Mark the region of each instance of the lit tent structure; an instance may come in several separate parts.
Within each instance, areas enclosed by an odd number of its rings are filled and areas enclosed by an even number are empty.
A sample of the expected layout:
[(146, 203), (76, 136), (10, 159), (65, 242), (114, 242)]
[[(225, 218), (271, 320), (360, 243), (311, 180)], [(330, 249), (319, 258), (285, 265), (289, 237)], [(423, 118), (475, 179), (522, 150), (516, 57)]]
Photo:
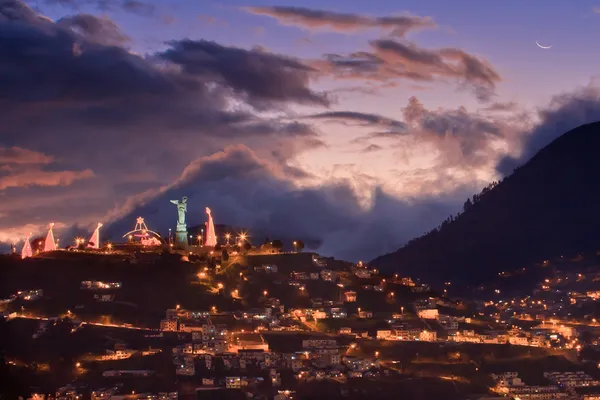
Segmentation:
[(53, 229), (54, 223), (50, 223), (48, 232), (46, 238), (44, 242), (44, 252), (57, 250), (56, 249), (56, 245), (53, 233)]
[(207, 232), (205, 246), (214, 247), (217, 243), (214, 225), (214, 222), (212, 217), (210, 208), (206, 207), (206, 212), (208, 215)]
[(30, 240), (31, 232), (28, 237), (25, 240), (25, 242), (21, 252), (21, 258), (24, 259), (28, 257), (32, 257), (33, 254), (32, 249), (30, 242)]
[(88, 247), (94, 248), (95, 249), (99, 249), (100, 247), (100, 239), (99, 232), (100, 228), (104, 225), (102, 223), (98, 223), (96, 228), (93, 233), (89, 241)]

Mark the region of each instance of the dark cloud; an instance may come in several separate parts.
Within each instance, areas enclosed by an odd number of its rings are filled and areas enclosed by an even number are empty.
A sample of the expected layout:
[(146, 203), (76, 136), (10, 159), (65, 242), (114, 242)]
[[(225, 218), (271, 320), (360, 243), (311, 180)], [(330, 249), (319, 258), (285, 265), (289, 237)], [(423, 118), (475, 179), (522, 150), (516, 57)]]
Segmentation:
[(370, 41), (371, 52), (356, 52), (348, 55), (328, 54), (321, 60), (313, 60), (310, 64), (324, 74), (329, 75), (342, 79), (361, 79), (381, 81), (405, 80), (419, 82), (441, 81), (450, 80), (456, 82), (460, 88), (468, 88), (474, 93), (478, 100), (485, 102), (490, 100), (494, 94), (495, 88), (501, 77), (487, 61), (456, 48), (445, 48), (433, 50), (422, 48), (411, 42), (386, 39)]
[(271, 7), (246, 7), (245, 10), (256, 15), (262, 15), (276, 18), (280, 24), (298, 26), (309, 29), (317, 29), (322, 28), (345, 33), (371, 28), (378, 28), (389, 32), (391, 35), (403, 37), (410, 31), (429, 28), (435, 28), (436, 24), (428, 17), (406, 16), (373, 17), (364, 15), (342, 13), (305, 8), (301, 7), (281, 6), (275, 6)]
[(129, 38), (121, 32), (117, 25), (111, 20), (107, 18), (102, 18), (86, 14), (79, 14), (63, 18), (57, 21), (56, 24), (62, 27), (73, 30), (87, 42), (110, 46), (111, 45), (122, 45), (130, 40)]
[(188, 195), (189, 225), (200, 224), (204, 221), (203, 208), (210, 207), (216, 222), (247, 227), (258, 242), (266, 233), (271, 237), (302, 238), (306, 241), (321, 243), (320, 251), (350, 260), (371, 256), (389, 251), (416, 234), (420, 234), (423, 226), (433, 226), (452, 209), (433, 200), (414, 205), (396, 200), (377, 189), (372, 207), (368, 209), (362, 208), (349, 183), (342, 181), (314, 188), (299, 188), (294, 183), (294, 178), (285, 172), (280, 165), (263, 160), (245, 146), (231, 146), (216, 154), (198, 159), (187, 167), (178, 181), (150, 199), (146, 198), (138, 204), (131, 204), (119, 220), (108, 228), (107, 232), (117, 237), (126, 231), (138, 215), (142, 215), (157, 231), (165, 231), (172, 225), (176, 212), (168, 200)]
[(155, 6), (149, 2), (137, 0), (42, 0), (43, 3), (47, 5), (57, 5), (79, 11), (83, 7), (93, 7), (103, 12), (120, 10), (141, 15), (149, 16), (155, 14)]
[(363, 126), (376, 126), (399, 130), (405, 130), (407, 126), (403, 122), (389, 118), (384, 117), (380, 115), (366, 113), (347, 111), (336, 111), (332, 112), (326, 112), (308, 116), (306, 118), (331, 120), (342, 123), (356, 123)]
[(204, 41), (181, 40), (170, 42), (171, 48), (159, 56), (165, 59), (175, 63), (191, 76), (224, 84), (248, 96), (252, 99), (263, 100), (293, 101), (300, 103), (325, 106), (329, 102), (324, 95), (315, 93), (308, 88), (311, 69), (296, 60), (258, 50), (248, 50), (223, 46), (214, 42)]
[(383, 149), (382, 147), (376, 144), (371, 144), (362, 150), (363, 153), (369, 153), (381, 150)]
[(538, 111), (539, 121), (531, 130), (523, 132), (519, 137), (522, 141), (520, 155), (506, 157), (499, 162), (497, 169), (500, 174), (508, 175), (517, 167), (525, 163), (542, 148), (561, 135), (583, 124), (600, 121), (600, 87), (593, 82), (587, 86), (569, 93), (562, 94), (554, 97), (549, 106)]
[[(144, 2), (137, 0), (123, 0), (121, 3), (122, 8), (126, 11), (138, 14), (145, 15), (151, 15), (155, 12), (155, 8), (151, 3)], [(102, 0), (105, 1), (107, 0)]]

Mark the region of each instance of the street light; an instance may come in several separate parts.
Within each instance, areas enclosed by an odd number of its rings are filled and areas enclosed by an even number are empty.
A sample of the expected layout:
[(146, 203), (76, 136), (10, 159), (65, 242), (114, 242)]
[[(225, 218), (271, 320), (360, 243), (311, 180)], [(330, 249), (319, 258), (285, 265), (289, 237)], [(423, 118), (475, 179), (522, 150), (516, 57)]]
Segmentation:
[(230, 241), (231, 235), (230, 233), (226, 233), (225, 236), (226, 241), (226, 245), (228, 246), (230, 245)]
[(266, 297), (268, 293), (267, 290), (264, 290), (263, 293), (264, 296)]

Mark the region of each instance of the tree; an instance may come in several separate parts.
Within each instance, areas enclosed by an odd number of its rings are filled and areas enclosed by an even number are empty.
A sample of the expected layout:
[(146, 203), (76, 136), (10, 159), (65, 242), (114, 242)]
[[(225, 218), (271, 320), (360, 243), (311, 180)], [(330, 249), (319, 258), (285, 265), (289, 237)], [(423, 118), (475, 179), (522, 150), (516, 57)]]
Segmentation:
[(278, 251), (279, 251), (283, 248), (283, 244), (281, 240), (276, 239), (271, 242), (271, 246)]
[(247, 251), (251, 249), (252, 247), (252, 245), (247, 241), (245, 242), (244, 242), (242, 247)]
[(222, 247), (221, 245), (217, 243), (214, 247), (215, 252), (216, 251), (220, 251)]
[(473, 204), (470, 198), (468, 198), (465, 202), (463, 206), (463, 211), (465, 212), (469, 210), (472, 206)]
[(295, 250), (298, 252), (302, 251), (303, 248), (304, 250), (305, 245), (303, 241), (301, 240), (296, 240), (294, 246)]

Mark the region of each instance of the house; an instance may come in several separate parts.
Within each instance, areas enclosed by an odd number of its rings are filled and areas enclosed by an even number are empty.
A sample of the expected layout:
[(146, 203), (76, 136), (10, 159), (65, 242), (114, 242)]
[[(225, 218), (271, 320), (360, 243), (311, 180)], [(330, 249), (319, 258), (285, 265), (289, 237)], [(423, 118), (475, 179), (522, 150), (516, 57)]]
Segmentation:
[(434, 309), (422, 309), (417, 312), (419, 318), (424, 319), (437, 319), (439, 314), (439, 312), (437, 309), (433, 308)]
[(163, 331), (171, 331), (175, 332), (178, 331), (178, 321), (175, 319), (163, 319), (165, 320), (161, 320), (160, 326), (160, 330)]
[(377, 330), (376, 334), (376, 338), (379, 339), (390, 339), (392, 335), (392, 331), (390, 330)]
[(419, 338), (420, 341), (426, 341), (433, 342), (437, 340), (437, 333), (434, 331), (429, 331), (425, 330), (420, 333)]
[(237, 389), (241, 388), (241, 378), (239, 377), (226, 377), (226, 388), (229, 389)]
[(345, 292), (344, 293), (344, 301), (349, 303), (354, 302), (356, 302), (357, 298), (357, 293), (354, 291), (347, 291)]

